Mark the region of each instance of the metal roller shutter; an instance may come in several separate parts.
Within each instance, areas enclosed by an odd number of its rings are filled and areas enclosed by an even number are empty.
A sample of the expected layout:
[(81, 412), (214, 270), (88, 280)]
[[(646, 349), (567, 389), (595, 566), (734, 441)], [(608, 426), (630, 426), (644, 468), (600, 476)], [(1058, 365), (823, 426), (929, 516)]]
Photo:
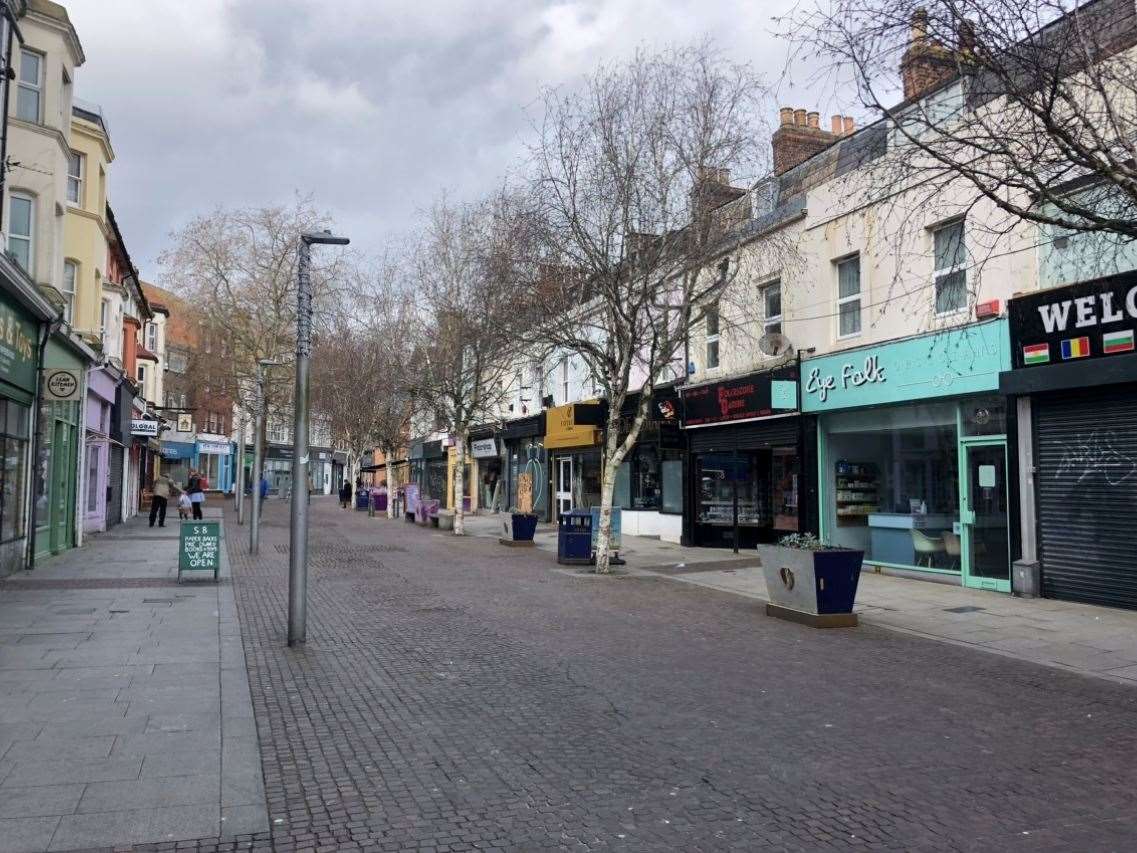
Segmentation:
[(1046, 597), (1137, 609), (1137, 385), (1128, 384), (1096, 390), (1037, 396), (1032, 399), (1035, 429), (1038, 530), (1043, 592)]
[(689, 430), (690, 442), (690, 451), (697, 452), (726, 451), (740, 449), (754, 449), (766, 447), (797, 446), (800, 423), (799, 417), (784, 417), (766, 421), (759, 421), (731, 426), (709, 427)]

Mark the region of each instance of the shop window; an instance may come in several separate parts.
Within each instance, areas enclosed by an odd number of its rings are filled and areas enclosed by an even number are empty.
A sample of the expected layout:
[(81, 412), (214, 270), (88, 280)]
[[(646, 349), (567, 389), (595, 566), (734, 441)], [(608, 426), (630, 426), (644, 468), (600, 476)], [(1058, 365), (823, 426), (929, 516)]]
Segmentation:
[(934, 250), (934, 266), (935, 310), (938, 315), (959, 311), (965, 308), (967, 303), (966, 276), (966, 250), (964, 242), (964, 223), (962, 220), (933, 230)]
[(0, 400), (0, 429), (4, 430), (0, 438), (0, 451), (3, 455), (0, 471), (0, 542), (6, 542), (21, 538), (25, 535), (25, 523), (26, 459), (28, 444), (29, 409), (7, 400)]
[(780, 334), (782, 330), (782, 294), (780, 281), (775, 281), (761, 287), (761, 295), (764, 312), (763, 326), (765, 334)]
[(682, 452), (678, 450), (663, 450), (660, 464), (661, 480), (661, 511), (665, 513), (681, 514), (683, 509), (683, 463)]
[(720, 336), (719, 332), (720, 322), (719, 307), (717, 303), (706, 308), (705, 315), (706, 368), (711, 369), (719, 366), (719, 358)]
[(860, 334), (862, 313), (860, 260), (859, 255), (837, 262), (838, 286), (838, 338), (852, 337)]
[(88, 445), (87, 450), (87, 477), (86, 510), (88, 514), (96, 513), (98, 506), (98, 499), (101, 485), (99, 481), (99, 458), (100, 450), (98, 445)]
[(964, 436), (972, 436), (1004, 435), (1006, 431), (1006, 419), (1005, 398), (992, 396), (966, 400), (960, 403), (960, 419)]
[(832, 544), (864, 550), (867, 561), (904, 567), (946, 570), (959, 570), (959, 511), (956, 407), (954, 403), (907, 406), (832, 416), (826, 428), (827, 527)]

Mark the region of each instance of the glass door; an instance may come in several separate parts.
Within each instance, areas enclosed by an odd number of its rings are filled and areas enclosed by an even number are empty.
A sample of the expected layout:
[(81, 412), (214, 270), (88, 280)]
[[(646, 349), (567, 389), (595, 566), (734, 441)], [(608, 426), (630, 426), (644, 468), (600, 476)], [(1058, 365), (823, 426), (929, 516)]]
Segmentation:
[(1004, 439), (964, 442), (963, 449), (965, 467), (962, 473), (961, 517), (960, 532), (953, 543), (945, 536), (945, 546), (954, 545), (947, 551), (957, 550), (961, 565), (964, 586), (1010, 592), (1010, 561), (1006, 445)]
[(572, 489), (572, 456), (562, 456), (557, 459), (556, 506), (556, 510), (558, 515), (570, 512), (573, 506)]

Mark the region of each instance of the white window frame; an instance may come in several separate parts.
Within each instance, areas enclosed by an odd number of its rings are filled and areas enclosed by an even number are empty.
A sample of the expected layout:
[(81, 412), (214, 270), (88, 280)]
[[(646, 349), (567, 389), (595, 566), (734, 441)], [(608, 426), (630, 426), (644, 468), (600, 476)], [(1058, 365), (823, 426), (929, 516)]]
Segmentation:
[(569, 368), (569, 360), (567, 356), (564, 356), (561, 361), (562, 385), (563, 397), (563, 403), (570, 403), (570, 396), (569, 391), (570, 387)]
[[(64, 262), (61, 290), (65, 300), (65, 305), (63, 313), (64, 320), (69, 323), (73, 323), (74, 303), (79, 273), (79, 264), (75, 261), (68, 258)], [(70, 281), (68, 272), (70, 268)]]
[(148, 321), (145, 329), (144, 336), (146, 349), (155, 354), (158, 352), (158, 341), (157, 343), (158, 331), (157, 324), (152, 321)]
[(140, 362), (137, 366), (137, 379), (141, 387), (144, 389), (147, 374), (146, 365)]
[(81, 207), (83, 203), (83, 189), (85, 169), (85, 155), (80, 152), (73, 150), (69, 152), (68, 162), (66, 195), (68, 204)]
[[(959, 219), (942, 223), (931, 229), (933, 269), (933, 311), (937, 317), (945, 317), (958, 314), (967, 310), (968, 301), (966, 230), (965, 220)], [(935, 268), (936, 260), (935, 244), (937, 235), (947, 230), (956, 227), (960, 228), (960, 246), (962, 250), (962, 258), (961, 262), (942, 269)], [(956, 273), (963, 273), (963, 299), (962, 304), (942, 311), (938, 309), (940, 281)]]
[[(43, 124), (43, 111), (44, 79), (46, 59), (45, 55), (36, 51), (25, 48), (20, 48), (20, 71), (16, 80), (18, 86), (17, 91), (16, 117), (24, 121), (29, 121), (36, 124)], [(19, 94), (21, 90), (34, 92), (36, 97), (37, 114), (34, 120), (25, 118), (19, 115)], [(38, 70), (37, 79), (34, 84), (23, 80), (24, 64), (28, 56), (34, 56), (38, 63)]]
[[(22, 241), (27, 243), (28, 264), (26, 270), (29, 276), (34, 277), (35, 271), (35, 241), (37, 206), (35, 196), (25, 192), (11, 192), (9, 199), (8, 222), (8, 248), (11, 252), (11, 244), (15, 241)], [(17, 234), (13, 229), (15, 219), (12, 213), (12, 203), (17, 200), (26, 200), (29, 204), (29, 231), (27, 235)]]
[[(834, 262), (837, 284), (836, 340), (844, 340), (859, 337), (863, 329), (863, 295), (864, 291), (860, 253), (839, 258)], [(858, 291), (854, 294), (841, 296), (840, 285), (840, 273), (843, 266), (852, 263), (856, 263), (857, 270)], [(841, 323), (842, 307), (853, 302), (857, 302), (857, 331), (846, 333), (841, 333)]]
[[(721, 317), (718, 301), (706, 307), (704, 314), (705, 344), (705, 363), (706, 369), (715, 369), (721, 365)], [(713, 318), (714, 332), (710, 331)], [(712, 345), (714, 356), (712, 360)]]
[[(783, 333), (784, 306), (782, 304), (782, 282), (779, 277), (761, 285), (759, 290), (763, 312), (763, 334), (769, 334), (772, 326), (778, 326), (777, 333)], [(775, 315), (768, 315), (768, 291), (777, 288), (779, 296), (779, 313)]]

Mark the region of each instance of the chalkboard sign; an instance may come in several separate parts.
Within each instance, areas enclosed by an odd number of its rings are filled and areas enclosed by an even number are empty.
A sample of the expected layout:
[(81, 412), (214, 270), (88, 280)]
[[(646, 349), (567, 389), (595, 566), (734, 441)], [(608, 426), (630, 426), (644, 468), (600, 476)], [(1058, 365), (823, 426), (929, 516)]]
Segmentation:
[(220, 521), (187, 521), (181, 523), (179, 557), (179, 582), (183, 572), (211, 571), (217, 581), (220, 565)]

